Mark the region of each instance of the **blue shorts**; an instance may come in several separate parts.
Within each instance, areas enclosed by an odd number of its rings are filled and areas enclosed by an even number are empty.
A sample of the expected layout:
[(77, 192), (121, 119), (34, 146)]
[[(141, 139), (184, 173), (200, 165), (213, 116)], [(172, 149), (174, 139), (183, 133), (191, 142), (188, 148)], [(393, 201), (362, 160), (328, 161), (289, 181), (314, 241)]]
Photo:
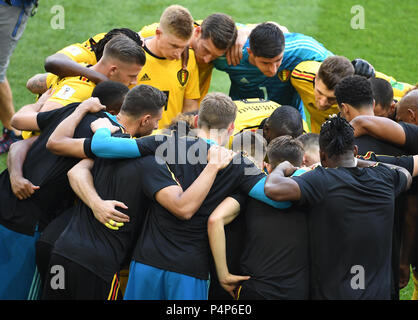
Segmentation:
[(35, 248), (35, 244), (40, 235), (40, 232), (35, 232), (35, 236), (30, 236), (12, 231), (1, 225), (0, 226), (0, 300), (26, 300), (29, 294), (34, 276), (36, 277)]
[(178, 273), (160, 269), (134, 261), (130, 264), (129, 276), (127, 286), (124, 295), (124, 300), (207, 300), (208, 296), (208, 280), (204, 280)]

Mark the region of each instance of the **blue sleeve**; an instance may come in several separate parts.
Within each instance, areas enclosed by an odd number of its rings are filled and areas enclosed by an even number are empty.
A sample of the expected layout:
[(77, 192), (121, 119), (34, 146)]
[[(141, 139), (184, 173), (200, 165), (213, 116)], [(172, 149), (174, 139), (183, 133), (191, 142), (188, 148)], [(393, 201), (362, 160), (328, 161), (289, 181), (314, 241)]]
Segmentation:
[[(256, 183), (249, 193), (249, 196), (255, 199), (265, 203), (275, 208), (280, 209), (286, 209), (292, 206), (292, 202), (288, 201), (275, 201), (267, 197), (264, 192), (264, 185), (266, 180), (266, 176)], [(298, 169), (298, 170), (294, 172), (292, 176), (298, 176), (306, 172), (306, 170), (302, 169)]]
[(99, 128), (93, 136), (91, 143), (91, 149), (92, 153), (98, 157), (105, 158), (112, 158), (116, 159), (125, 158), (135, 158), (141, 156), (135, 139), (131, 139), (115, 137), (112, 137), (109, 128)]

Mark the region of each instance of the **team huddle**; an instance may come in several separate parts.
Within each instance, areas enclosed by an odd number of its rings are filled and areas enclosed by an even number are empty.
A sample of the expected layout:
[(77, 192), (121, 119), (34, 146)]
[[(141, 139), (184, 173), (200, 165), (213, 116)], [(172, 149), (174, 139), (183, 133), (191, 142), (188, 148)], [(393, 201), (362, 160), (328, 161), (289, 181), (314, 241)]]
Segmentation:
[[(187, 9), (177, 4), (164, 9), (159, 22), (144, 27), (138, 32), (123, 27), (95, 35), (88, 40), (70, 45), (45, 58), (45, 72), (32, 76), (25, 87), (38, 97), (13, 115), (10, 125), (22, 135), (8, 149), (7, 168), (0, 175), (0, 299), (37, 300), (246, 300), (399, 299), (399, 290), (407, 285), (412, 270), (415, 289), (413, 298), (418, 299), (417, 217), (418, 131), (418, 88), (375, 70), (370, 63), (360, 58), (353, 60), (333, 53), (312, 37), (291, 31), (275, 22), (242, 25), (223, 13), (211, 14), (202, 21), (195, 21)], [(228, 73), (230, 80), (229, 94), (209, 92), (213, 68)]]

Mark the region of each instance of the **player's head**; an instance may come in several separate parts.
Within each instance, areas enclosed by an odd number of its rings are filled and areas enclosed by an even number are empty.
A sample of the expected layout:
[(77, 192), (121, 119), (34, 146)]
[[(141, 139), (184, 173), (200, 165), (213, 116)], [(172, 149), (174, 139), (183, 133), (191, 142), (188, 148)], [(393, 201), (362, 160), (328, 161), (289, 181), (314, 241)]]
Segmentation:
[(141, 46), (133, 40), (123, 35), (115, 36), (105, 45), (102, 58), (99, 61), (94, 67), (97, 70), (101, 70), (107, 76), (109, 80), (120, 82), (128, 86), (137, 84), (137, 77), (142, 68), (145, 63), (145, 54)]
[(302, 164), (305, 166), (310, 166), (312, 165), (320, 162), (319, 149), (319, 134), (313, 133), (305, 133), (307, 134), (303, 134), (296, 139), (301, 142), (303, 146), (304, 151), (303, 162)]
[(199, 112), (197, 110), (178, 114), (171, 122), (168, 126), (169, 131), (170, 130), (174, 130), (178, 131), (179, 135), (189, 135), (191, 129), (196, 129), (195, 124), (195, 118)]
[(243, 152), (244, 155), (251, 158), (255, 162), (259, 168), (263, 168), (263, 163), (266, 155), (267, 149), (267, 143), (263, 136), (257, 132), (251, 131), (245, 131), (237, 134), (233, 137), (232, 146), (232, 150), (236, 152)]
[(291, 106), (283, 105), (283, 106), (276, 108), (270, 116), (265, 122), (263, 126), (263, 135), (269, 144), (270, 141), (279, 136), (289, 135), (295, 138), (303, 133), (303, 121), (301, 116), (297, 109)]
[(303, 146), (301, 142), (294, 138), (290, 136), (281, 136), (272, 140), (269, 144), (267, 148), (267, 156), (269, 161), (267, 167), (269, 174), (280, 163), (284, 161), (288, 161), (294, 166), (299, 167), (302, 165), (304, 152)]
[(354, 68), (351, 62), (346, 57), (340, 56), (332, 56), (327, 58), (322, 62), (315, 78), (314, 85), (315, 104), (317, 109), (322, 111), (328, 109), (337, 103), (334, 90), (337, 84), (344, 78), (348, 76), (354, 75)]
[(341, 115), (344, 118), (348, 121), (350, 121), (359, 115), (373, 115), (374, 103), (373, 94), (370, 82), (362, 76), (355, 75), (346, 77), (339, 82), (335, 89), (335, 94)]
[(256, 66), (265, 76), (270, 77), (275, 76), (281, 64), (283, 57), (285, 45), (285, 41), (283, 33), (277, 25), (273, 23), (261, 23), (252, 30), (249, 37), (249, 48), (247, 48), (249, 56), (250, 63)]
[(114, 115), (118, 114), (120, 110), (123, 103), (125, 97), (129, 90), (129, 88), (123, 84), (118, 82), (112, 81), (105, 81), (98, 84), (94, 89), (92, 93), (92, 97), (97, 97), (102, 105), (106, 106), (106, 111)]
[(126, 96), (121, 108), (119, 115), (124, 119), (124, 125), (129, 134), (136, 136), (142, 136), (149, 135), (153, 130), (158, 128), (158, 122), (162, 116), (163, 108), (167, 101), (167, 98), (165, 94), (156, 88), (148, 85), (139, 85), (130, 90)]
[(95, 42), (91, 43), (93, 51), (95, 52), (96, 58), (98, 62), (102, 57), (105, 45), (114, 37), (118, 35), (124, 35), (136, 42), (139, 46), (143, 47), (143, 43), (138, 33), (128, 28), (117, 28), (110, 30), (101, 40), (96, 43)]
[(395, 102), (393, 99), (394, 95), (392, 86), (389, 82), (383, 79), (379, 78), (370, 78), (368, 81), (370, 82), (372, 87), (373, 95), (375, 101), (374, 114), (377, 116), (379, 116), (393, 119), (395, 112)]
[(191, 44), (193, 48), (197, 62), (201, 64), (207, 64), (214, 60), (218, 57), (223, 55), (235, 42), (237, 37), (237, 29), (235, 23), (231, 17), (222, 13), (215, 13), (204, 19), (201, 25), (194, 28)]
[(223, 93), (217, 92), (214, 92), (207, 94), (201, 102), (198, 114), (195, 120), (196, 122), (196, 127), (210, 135), (212, 140), (217, 141), (221, 145), (225, 145), (233, 132), (234, 128), (234, 123), (237, 112), (237, 107), (230, 97)]
[(172, 60), (177, 60), (181, 58), (181, 54), (189, 44), (193, 33), (193, 19), (189, 11), (185, 8), (179, 5), (173, 5), (166, 8), (161, 16), (159, 26), (156, 31), (156, 35), (158, 50), (163, 57)]
[(319, 137), (320, 158), (322, 166), (327, 167), (336, 167), (340, 165), (342, 160), (350, 160), (357, 155), (358, 149), (354, 142), (354, 130), (347, 120), (339, 116), (335, 116), (323, 123), (321, 129)]
[(418, 125), (418, 89), (414, 89), (410, 91), (398, 102), (397, 106), (396, 117), (396, 121), (401, 121)]

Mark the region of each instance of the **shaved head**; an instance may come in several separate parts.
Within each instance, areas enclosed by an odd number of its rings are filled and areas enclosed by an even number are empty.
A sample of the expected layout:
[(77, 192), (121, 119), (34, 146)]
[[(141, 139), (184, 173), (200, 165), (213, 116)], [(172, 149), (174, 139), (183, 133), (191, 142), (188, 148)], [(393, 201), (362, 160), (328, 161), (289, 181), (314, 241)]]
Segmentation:
[(418, 89), (414, 89), (406, 94), (398, 103), (397, 105), (396, 120), (414, 124), (418, 126)]

